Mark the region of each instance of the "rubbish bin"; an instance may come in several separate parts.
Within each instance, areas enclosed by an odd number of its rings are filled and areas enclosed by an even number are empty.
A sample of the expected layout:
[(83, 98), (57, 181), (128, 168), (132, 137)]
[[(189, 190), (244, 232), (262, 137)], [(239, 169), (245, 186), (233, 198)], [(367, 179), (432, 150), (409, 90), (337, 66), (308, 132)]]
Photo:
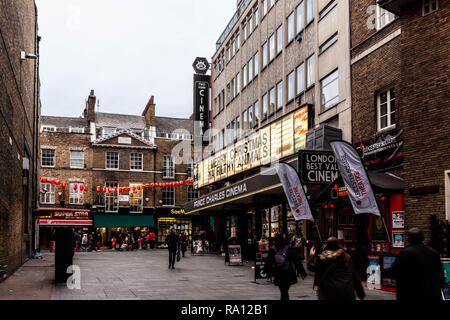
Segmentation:
[(72, 228), (63, 227), (56, 229), (55, 238), (56, 247), (55, 254), (55, 283), (62, 283), (66, 282), (70, 274), (67, 273), (67, 268), (73, 264), (74, 246), (75, 246), (74, 239), (74, 234)]

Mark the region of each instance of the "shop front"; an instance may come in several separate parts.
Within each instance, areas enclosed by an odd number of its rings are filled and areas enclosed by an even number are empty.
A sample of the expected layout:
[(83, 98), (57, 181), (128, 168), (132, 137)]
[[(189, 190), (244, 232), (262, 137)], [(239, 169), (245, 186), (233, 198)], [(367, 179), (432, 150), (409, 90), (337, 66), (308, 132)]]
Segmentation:
[(39, 232), (39, 244), (41, 248), (50, 248), (51, 244), (54, 239), (55, 228), (62, 227), (72, 227), (75, 232), (82, 230), (88, 231), (93, 229), (93, 221), (90, 209), (64, 208), (57, 208), (59, 207), (52, 208), (38, 208), (38, 215), (36, 219), (36, 225)]

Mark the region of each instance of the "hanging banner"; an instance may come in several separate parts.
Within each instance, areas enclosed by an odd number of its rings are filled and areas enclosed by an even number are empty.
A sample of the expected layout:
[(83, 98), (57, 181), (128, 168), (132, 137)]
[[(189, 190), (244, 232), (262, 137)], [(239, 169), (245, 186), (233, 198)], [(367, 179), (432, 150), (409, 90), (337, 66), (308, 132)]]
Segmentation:
[(351, 203), (354, 210), (355, 214), (370, 213), (380, 216), (380, 213), (371, 186), (369, 179), (358, 154), (354, 147), (345, 141), (331, 141), (330, 145), (336, 158), (340, 172), (346, 186)]
[(307, 220), (314, 221), (304, 190), (296, 170), (293, 167), (286, 163), (280, 162), (276, 167), (279, 178), (281, 182), (295, 220)]

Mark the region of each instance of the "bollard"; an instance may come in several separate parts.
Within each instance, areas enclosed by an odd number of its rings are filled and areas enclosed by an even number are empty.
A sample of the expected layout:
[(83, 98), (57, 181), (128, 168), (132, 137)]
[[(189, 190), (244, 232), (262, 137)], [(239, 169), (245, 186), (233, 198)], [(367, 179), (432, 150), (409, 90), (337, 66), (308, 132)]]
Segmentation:
[(50, 241), (50, 252), (53, 252), (54, 248), (53, 249), (54, 241)]
[(98, 251), (101, 251), (101, 244), (99, 241), (98, 246)]
[(75, 244), (75, 251), (78, 252), (79, 252), (79, 248), (78, 243), (77, 241)]

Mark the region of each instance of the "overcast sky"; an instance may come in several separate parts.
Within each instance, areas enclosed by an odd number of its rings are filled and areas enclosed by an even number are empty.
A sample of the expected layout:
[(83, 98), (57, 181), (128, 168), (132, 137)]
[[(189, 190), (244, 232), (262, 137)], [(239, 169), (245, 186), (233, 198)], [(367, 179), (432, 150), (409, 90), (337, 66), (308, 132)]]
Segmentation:
[(192, 113), (192, 81), (193, 71), (192, 64), (196, 56), (211, 58), (215, 51), (215, 44), (236, 10), (236, 0), (40, 0), (36, 0), (39, 17), (39, 33), (42, 38), (40, 45), (40, 67), (42, 114), (60, 116), (80, 116), (91, 88), (95, 90), (95, 94), (100, 103), (100, 112), (141, 114), (151, 95), (155, 96), (156, 114), (160, 116), (179, 117), (189, 117)]

